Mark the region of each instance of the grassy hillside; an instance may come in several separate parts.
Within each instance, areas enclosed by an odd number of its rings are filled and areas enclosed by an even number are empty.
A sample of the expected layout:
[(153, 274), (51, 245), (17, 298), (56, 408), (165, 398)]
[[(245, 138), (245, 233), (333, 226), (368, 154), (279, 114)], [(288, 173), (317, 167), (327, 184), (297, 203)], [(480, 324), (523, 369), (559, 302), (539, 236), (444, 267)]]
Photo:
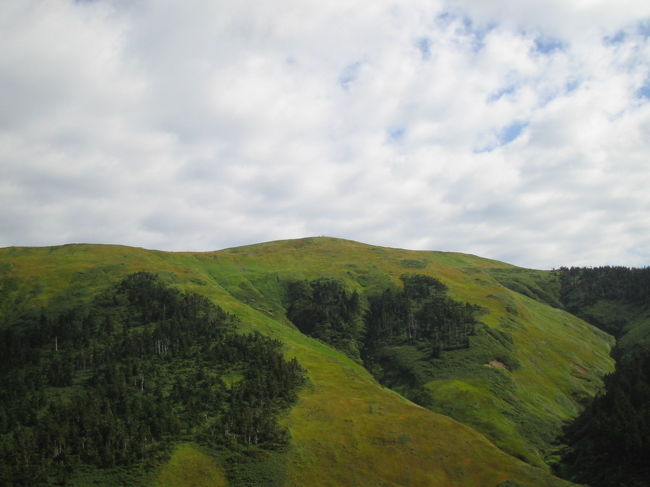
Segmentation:
[[(8, 320), (21, 301), (37, 306), (50, 302), (67, 303), (83, 300), (126, 274), (141, 270), (155, 272), (172, 285), (204, 295), (241, 318), (243, 329), (259, 331), (284, 341), (287, 355), (296, 357), (309, 373), (310, 383), (301, 393), (298, 403), (283, 420), (290, 430), (293, 442), (281, 458), (274, 458), (274, 485), (488, 486), (493, 485), (568, 485), (549, 475), (543, 459), (562, 423), (576, 416), (584, 402), (600, 388), (600, 377), (614, 367), (609, 355), (612, 338), (575, 317), (506, 288), (495, 279), (495, 272), (517, 270), (507, 264), (462, 254), (389, 249), (329, 238), (313, 238), (269, 243), (205, 253), (171, 253), (107, 245), (70, 245), (48, 248), (0, 248), (0, 320)], [(283, 304), (283, 285), (289, 279), (338, 278), (363, 295), (381, 291), (408, 271), (433, 276), (446, 283), (452, 297), (485, 307), (485, 332), (477, 336), (469, 349), (443, 353), (441, 360), (428, 369), (426, 386), (431, 398), (430, 408), (447, 416), (420, 407), (378, 384), (364, 368), (333, 348), (301, 334), (286, 320)], [(218, 459), (212, 468), (202, 454), (180, 449), (160, 469), (158, 482), (172, 471), (178, 485), (200, 485), (177, 471), (183, 455), (193, 455), (205, 469), (220, 468)], [(407, 353), (399, 358), (420, 367), (422, 360)]]
[(514, 268), (494, 268), (489, 271), (500, 283), (512, 290), (554, 307), (567, 309), (598, 327), (614, 335), (617, 339), (616, 353), (620, 356), (627, 355), (643, 344), (650, 344), (650, 309), (646, 300), (648, 282), (647, 269), (616, 267), (597, 267), (593, 268), (563, 268), (552, 271), (544, 271)]
[(181, 444), (174, 451), (166, 464), (164, 464), (156, 478), (154, 483), (154, 487), (183, 487), (187, 486), (200, 487), (225, 487), (228, 485), (225, 474), (222, 467), (210, 456), (193, 445), (189, 444)]

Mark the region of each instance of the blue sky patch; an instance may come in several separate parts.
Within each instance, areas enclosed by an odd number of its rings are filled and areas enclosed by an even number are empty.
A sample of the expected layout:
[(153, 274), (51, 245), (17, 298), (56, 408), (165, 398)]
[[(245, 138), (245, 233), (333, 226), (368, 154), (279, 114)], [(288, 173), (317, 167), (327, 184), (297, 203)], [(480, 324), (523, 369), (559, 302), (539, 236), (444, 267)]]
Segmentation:
[(633, 37), (637, 35), (645, 39), (650, 38), (650, 20), (645, 20), (637, 23), (635, 29), (630, 29), (626, 32), (625, 30), (620, 30), (616, 31), (613, 35), (605, 36), (603, 39), (603, 43), (606, 45), (613, 45), (620, 44), (626, 41), (631, 36)]
[(357, 79), (362, 62), (358, 61), (353, 63), (346, 66), (341, 72), (338, 79), (340, 86), (345, 90), (349, 90), (352, 83)]
[(576, 90), (579, 86), (580, 84), (577, 80), (573, 80), (568, 82), (565, 84), (565, 93), (569, 94)]
[(489, 32), (493, 30), (495, 26), (493, 25), (489, 25), (482, 27), (475, 25), (472, 20), (467, 17), (463, 18), (463, 29), (459, 29), (458, 32), (463, 35), (468, 37), (470, 40), (470, 44), (474, 52), (479, 52), (485, 45), (485, 38)]
[(537, 37), (534, 42), (536, 51), (546, 55), (552, 54), (558, 51), (563, 51), (566, 46), (561, 40), (549, 37)]
[(499, 141), (499, 145), (505, 145), (515, 140), (523, 131), (528, 125), (528, 122), (516, 121), (502, 129), (498, 136)]
[(440, 25), (448, 25), (452, 23), (456, 18), (452, 13), (447, 11), (443, 11), (443, 12), (438, 14), (436, 18), (436, 22)]
[(397, 142), (403, 139), (404, 136), (406, 131), (404, 127), (393, 127), (388, 129), (388, 134), (389, 140), (393, 142)]
[(621, 30), (610, 36), (605, 36), (603, 40), (604, 44), (607, 45), (614, 45), (619, 44), (625, 41), (626, 37), (626, 33), (622, 30)]
[(636, 93), (637, 98), (650, 99), (650, 74), (646, 79), (644, 85), (639, 88)]
[(467, 15), (462, 15), (452, 12), (443, 12), (436, 17), (437, 23), (442, 26), (449, 26), (456, 23), (456, 33), (462, 36), (469, 41), (469, 45), (473, 52), (478, 52), (485, 46), (485, 36), (496, 27), (495, 23), (480, 25), (476, 23)]
[(510, 95), (516, 92), (517, 88), (518, 87), (514, 84), (505, 87), (496, 91), (489, 95), (487, 99), (488, 103), (492, 103), (497, 101), (505, 96)]
[(497, 148), (508, 144), (520, 136), (523, 131), (529, 124), (529, 122), (521, 121), (515, 121), (510, 124), (502, 128), (496, 135), (497, 140), (496, 143), (491, 143), (481, 147), (475, 148), (472, 152), (477, 153), (491, 152)]
[(431, 56), (431, 40), (426, 37), (422, 37), (417, 40), (416, 45), (420, 53), (423, 60), (428, 60)]

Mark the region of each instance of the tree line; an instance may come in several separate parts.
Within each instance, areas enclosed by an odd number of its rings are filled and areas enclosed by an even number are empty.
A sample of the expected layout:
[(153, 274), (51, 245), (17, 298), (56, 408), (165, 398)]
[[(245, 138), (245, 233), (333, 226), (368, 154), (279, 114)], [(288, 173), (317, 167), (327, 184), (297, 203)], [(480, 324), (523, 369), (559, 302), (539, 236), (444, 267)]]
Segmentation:
[(419, 344), (429, 347), (431, 356), (438, 357), (441, 351), (469, 347), (469, 338), (474, 332), (474, 326), (481, 307), (456, 301), (446, 295), (448, 288), (439, 280), (429, 276), (414, 274), (406, 274), (401, 277), (402, 288), (391, 287), (378, 294), (368, 297), (367, 309), (363, 309), (359, 294), (355, 291), (348, 291), (343, 282), (333, 279), (322, 279), (290, 282), (287, 287), (287, 316), (302, 332), (320, 339), (346, 352), (354, 358), (369, 357), (381, 347), (400, 344)]
[(389, 288), (381, 294), (370, 298), (368, 311), (365, 318), (366, 328), (366, 350), (371, 352), (383, 346), (394, 344), (422, 344), (429, 348), (431, 357), (438, 357), (441, 351), (470, 347), (469, 337), (475, 332), (476, 316), (482, 310), (478, 306), (456, 301), (446, 295), (448, 288), (438, 279), (428, 276), (413, 274), (401, 276), (402, 288)]
[(564, 441), (569, 445), (563, 456), (559, 469), (560, 474), (576, 482), (587, 483), (594, 487), (622, 486), (631, 487), (646, 487), (650, 478), (650, 465), (647, 460), (650, 456), (650, 349), (637, 348), (634, 353), (619, 360), (616, 371), (605, 378), (605, 389), (565, 431)]
[(74, 470), (84, 465), (106, 468), (130, 464), (155, 456), (180, 438), (226, 448), (280, 448), (288, 443), (288, 431), (277, 422), (277, 415), (295, 401), (297, 390), (305, 379), (305, 372), (295, 359), (284, 360), (281, 343), (258, 334), (243, 335), (235, 333), (236, 319), (202, 296), (181, 292), (167, 286), (153, 274), (141, 272), (129, 276), (85, 305), (55, 313), (47, 309), (23, 314), (0, 331), (0, 485), (48, 485), (64, 482)]
[[(642, 340), (624, 349), (620, 346), (614, 347), (613, 354), (617, 361), (616, 372), (605, 377), (603, 392), (593, 400), (578, 418), (567, 426), (562, 440), (567, 446), (560, 463), (556, 467), (559, 474), (577, 482), (583, 482), (596, 487), (620, 486), (639, 487), (647, 485), (650, 474), (647, 460), (650, 456), (650, 346)], [(650, 268), (631, 268), (619, 266), (590, 267), (559, 268), (560, 299), (566, 309), (618, 337), (624, 334), (631, 319), (647, 314), (650, 295)]]
[(562, 267), (555, 273), (559, 276), (560, 288), (560, 301), (567, 310), (594, 323), (598, 326), (615, 335), (619, 334), (624, 324), (622, 319), (614, 323), (602, 323), (594, 316), (585, 314), (585, 308), (601, 300), (617, 301), (644, 307), (650, 301), (650, 267), (636, 268), (630, 268), (622, 266), (602, 266), (600, 267)]

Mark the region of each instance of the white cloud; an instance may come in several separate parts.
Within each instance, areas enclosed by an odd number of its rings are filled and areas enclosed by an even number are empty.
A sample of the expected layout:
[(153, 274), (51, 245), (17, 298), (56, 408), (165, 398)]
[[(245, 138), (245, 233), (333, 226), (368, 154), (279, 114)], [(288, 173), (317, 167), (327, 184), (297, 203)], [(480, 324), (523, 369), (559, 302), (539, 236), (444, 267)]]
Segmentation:
[(546, 1), (420, 1), (397, 5), (387, 1), (326, 2), (283, 0), (279, 2), (147, 1), (8, 0), (0, 5), (0, 83), (0, 245), (42, 245), (77, 241), (110, 242), (176, 250), (206, 250), (270, 239), (329, 234), (382, 245), (464, 251), (531, 266), (612, 263), (646, 265), (650, 258), (647, 154), (650, 148), (650, 96), (645, 95), (650, 72), (650, 39), (643, 27), (650, 17), (648, 2)]

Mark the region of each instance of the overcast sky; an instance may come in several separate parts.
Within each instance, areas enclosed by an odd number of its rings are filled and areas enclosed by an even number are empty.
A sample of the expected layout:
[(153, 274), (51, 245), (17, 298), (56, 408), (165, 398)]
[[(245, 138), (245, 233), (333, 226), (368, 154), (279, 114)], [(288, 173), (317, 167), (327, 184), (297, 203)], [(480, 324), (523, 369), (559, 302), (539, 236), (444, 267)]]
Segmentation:
[(394, 247), (468, 252), (532, 268), (601, 264), (650, 265), (650, 3), (646, 0), (327, 0), (271, 0), (1, 0), (0, 5), (0, 246), (22, 245), (37, 246), (75, 242), (114, 243), (166, 250), (210, 250), (270, 240), (325, 235)]

